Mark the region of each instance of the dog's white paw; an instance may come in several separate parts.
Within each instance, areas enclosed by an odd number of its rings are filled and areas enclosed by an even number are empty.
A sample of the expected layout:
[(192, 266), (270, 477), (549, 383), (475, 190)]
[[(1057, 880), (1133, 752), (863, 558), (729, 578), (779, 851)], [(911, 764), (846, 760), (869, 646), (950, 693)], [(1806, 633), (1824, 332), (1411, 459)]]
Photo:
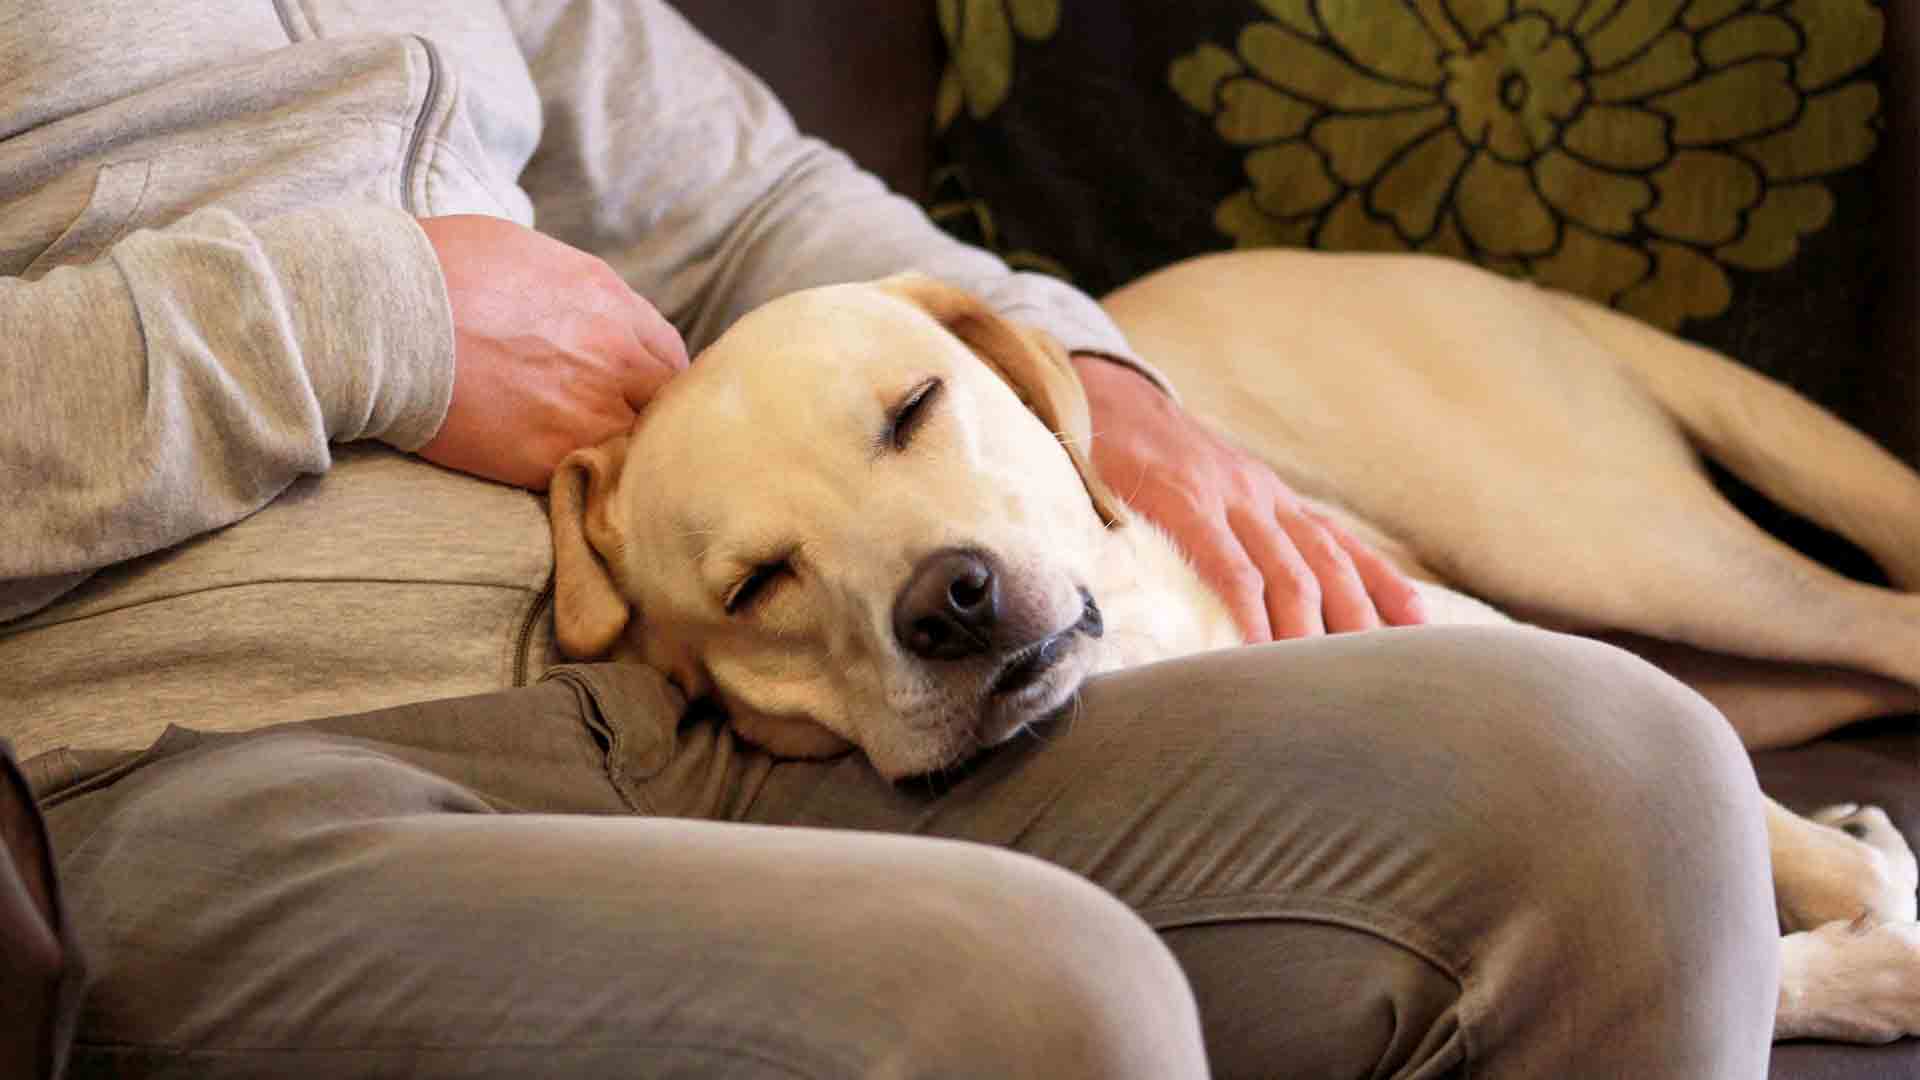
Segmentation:
[(1876, 864), (1873, 884), (1869, 890), (1872, 897), (1867, 907), (1874, 918), (1889, 921), (1912, 921), (1916, 919), (1920, 888), (1920, 861), (1908, 841), (1880, 807), (1840, 804), (1815, 811), (1808, 817), (1817, 823), (1837, 829), (1884, 856), (1884, 862)]
[(1790, 934), (1781, 939), (1781, 991), (1774, 1038), (1816, 1038), (1879, 1044), (1920, 1033), (1920, 924), (1910, 921), (1873, 923), (1863, 920), (1829, 923), (1811, 931)]
[(1775, 849), (1775, 880), (1781, 923), (1786, 930), (1804, 929), (1863, 918), (1875, 922), (1912, 922), (1916, 917), (1916, 888), (1920, 886), (1920, 864), (1906, 839), (1879, 807), (1844, 804), (1821, 809), (1806, 817), (1807, 827), (1796, 830), (1789, 845)]

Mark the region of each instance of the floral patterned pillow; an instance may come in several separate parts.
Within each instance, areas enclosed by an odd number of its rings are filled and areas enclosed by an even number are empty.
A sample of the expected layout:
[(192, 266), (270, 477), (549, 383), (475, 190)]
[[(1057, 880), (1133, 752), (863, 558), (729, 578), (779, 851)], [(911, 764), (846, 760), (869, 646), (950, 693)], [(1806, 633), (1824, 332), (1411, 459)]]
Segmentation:
[(1215, 248), (1274, 245), (1439, 253), (1584, 294), (1772, 369), (1843, 410), (1869, 331), (1864, 306), (1879, 268), (1868, 163), (1880, 139), (1882, 8), (1872, 0), (1184, 0), (936, 0), (951, 54), (936, 117), (943, 157), (933, 212), (958, 233), (1001, 250), (1012, 262), (1065, 275), (1096, 294), (1180, 257)]

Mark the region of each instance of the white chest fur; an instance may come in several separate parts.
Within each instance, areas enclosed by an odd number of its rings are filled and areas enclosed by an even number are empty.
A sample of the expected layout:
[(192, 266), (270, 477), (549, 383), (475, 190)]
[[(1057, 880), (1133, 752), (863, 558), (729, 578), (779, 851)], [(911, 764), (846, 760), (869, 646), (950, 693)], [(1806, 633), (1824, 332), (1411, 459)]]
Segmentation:
[[(1151, 523), (1134, 516), (1108, 531), (1097, 598), (1105, 618), (1106, 632), (1099, 670), (1111, 670), (1243, 644), (1243, 637), (1223, 601), (1208, 587), (1172, 539)], [(1505, 624), (1514, 621), (1483, 601), (1416, 577), (1413, 582), (1425, 603), (1428, 622), (1435, 624)]]

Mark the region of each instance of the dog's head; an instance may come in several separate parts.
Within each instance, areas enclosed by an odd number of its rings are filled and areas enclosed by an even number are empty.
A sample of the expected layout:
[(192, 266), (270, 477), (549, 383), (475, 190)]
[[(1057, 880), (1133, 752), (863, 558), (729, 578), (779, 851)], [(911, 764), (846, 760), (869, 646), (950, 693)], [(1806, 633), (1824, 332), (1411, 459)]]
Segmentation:
[(785, 756), (818, 756), (858, 745), (888, 778), (924, 773), (956, 763), (1066, 705), (1092, 667), (1102, 622), (1092, 587), (1103, 533), (1122, 511), (1088, 464), (1086, 398), (1059, 345), (996, 316), (970, 295), (914, 275), (875, 283), (819, 288), (780, 299), (745, 316), (659, 394), (629, 436), (569, 456), (553, 477), (551, 511), (556, 553), (556, 623), (562, 650), (579, 659), (621, 650), (663, 671), (692, 697), (713, 696), (743, 736)]

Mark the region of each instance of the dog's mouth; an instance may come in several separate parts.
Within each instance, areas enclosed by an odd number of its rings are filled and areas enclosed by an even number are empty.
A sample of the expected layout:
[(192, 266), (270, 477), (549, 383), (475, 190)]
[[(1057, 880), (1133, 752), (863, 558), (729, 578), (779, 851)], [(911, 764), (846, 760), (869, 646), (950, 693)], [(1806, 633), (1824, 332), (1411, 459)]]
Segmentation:
[(1073, 625), (1021, 648), (1009, 656), (989, 686), (989, 695), (997, 698), (1015, 695), (1032, 686), (1069, 654), (1071, 641), (1077, 634), (1096, 639), (1104, 634), (1104, 621), (1097, 603), (1084, 587), (1079, 590), (1083, 605), (1081, 616)]

